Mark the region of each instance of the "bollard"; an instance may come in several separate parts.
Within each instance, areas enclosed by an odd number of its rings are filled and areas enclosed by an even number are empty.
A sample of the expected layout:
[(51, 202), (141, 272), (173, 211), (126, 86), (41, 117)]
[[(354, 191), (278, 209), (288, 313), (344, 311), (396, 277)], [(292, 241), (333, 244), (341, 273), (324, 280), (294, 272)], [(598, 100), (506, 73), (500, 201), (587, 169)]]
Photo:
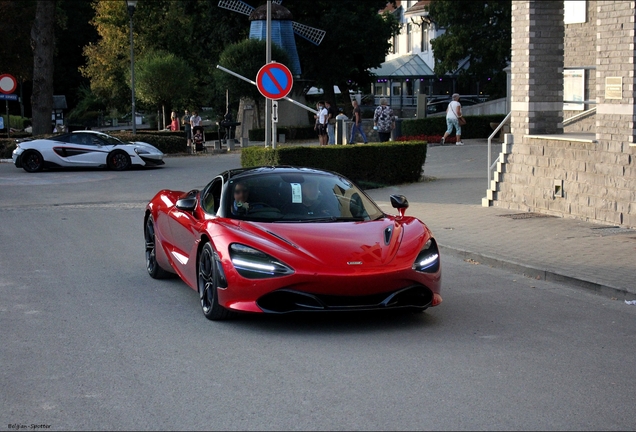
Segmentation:
[(343, 119), (336, 119), (335, 132), (335, 143), (336, 145), (340, 145), (345, 144), (346, 129), (345, 122)]

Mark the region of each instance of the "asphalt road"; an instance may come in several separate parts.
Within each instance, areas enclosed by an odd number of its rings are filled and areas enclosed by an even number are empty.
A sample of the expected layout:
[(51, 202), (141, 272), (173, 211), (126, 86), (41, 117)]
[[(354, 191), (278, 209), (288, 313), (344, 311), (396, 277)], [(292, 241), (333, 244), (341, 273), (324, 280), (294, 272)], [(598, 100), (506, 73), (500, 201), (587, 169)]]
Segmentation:
[[(169, 158), (164, 168), (116, 173), (101, 170), (48, 172), (29, 174), (3, 162), (0, 169), (0, 427), (47, 425), (50, 430), (155, 430), (159, 429), (284, 430), (416, 430), (431, 429), (634, 430), (636, 426), (636, 308), (576, 290), (443, 256), (443, 304), (424, 313), (372, 313), (339, 315), (249, 316), (226, 322), (211, 322), (202, 317), (197, 293), (178, 280), (155, 281), (145, 273), (142, 211), (147, 200), (162, 187), (185, 190), (203, 187), (215, 172), (239, 165), (239, 155), (213, 156)], [(430, 148), (430, 161), (447, 148)]]

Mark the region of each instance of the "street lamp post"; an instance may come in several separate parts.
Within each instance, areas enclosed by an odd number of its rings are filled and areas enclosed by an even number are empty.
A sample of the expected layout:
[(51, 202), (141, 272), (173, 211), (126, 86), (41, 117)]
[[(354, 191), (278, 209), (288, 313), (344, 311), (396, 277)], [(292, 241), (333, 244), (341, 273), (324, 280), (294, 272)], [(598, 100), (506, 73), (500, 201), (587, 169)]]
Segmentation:
[(132, 133), (136, 136), (136, 116), (135, 93), (135, 87), (134, 64), (134, 54), (133, 31), (133, 16), (137, 4), (137, 0), (126, 0), (127, 6), (128, 11), (130, 19), (130, 45), (131, 67), (131, 84), (132, 104), (131, 108), (132, 122)]

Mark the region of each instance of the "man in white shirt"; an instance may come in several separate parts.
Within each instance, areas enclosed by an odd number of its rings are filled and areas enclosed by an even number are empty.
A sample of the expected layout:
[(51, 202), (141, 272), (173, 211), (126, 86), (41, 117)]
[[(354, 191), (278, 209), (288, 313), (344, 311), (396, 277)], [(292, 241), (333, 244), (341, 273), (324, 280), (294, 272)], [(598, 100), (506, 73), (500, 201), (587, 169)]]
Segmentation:
[(326, 147), (328, 140), (327, 126), (328, 120), (328, 112), (325, 106), (324, 100), (317, 103), (317, 109), (318, 113), (314, 116), (316, 119), (315, 131), (316, 129), (319, 139), (320, 146), (325, 145)]

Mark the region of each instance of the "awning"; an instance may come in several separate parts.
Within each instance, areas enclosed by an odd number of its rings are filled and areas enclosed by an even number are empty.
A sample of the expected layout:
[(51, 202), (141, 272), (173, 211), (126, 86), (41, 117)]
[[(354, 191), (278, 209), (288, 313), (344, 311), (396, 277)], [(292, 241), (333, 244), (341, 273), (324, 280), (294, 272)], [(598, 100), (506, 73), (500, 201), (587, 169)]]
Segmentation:
[(434, 77), (435, 75), (433, 71), (418, 54), (412, 54), (399, 57), (385, 62), (378, 68), (369, 69), (370, 73), (380, 78), (400, 79), (401, 78), (411, 78)]

